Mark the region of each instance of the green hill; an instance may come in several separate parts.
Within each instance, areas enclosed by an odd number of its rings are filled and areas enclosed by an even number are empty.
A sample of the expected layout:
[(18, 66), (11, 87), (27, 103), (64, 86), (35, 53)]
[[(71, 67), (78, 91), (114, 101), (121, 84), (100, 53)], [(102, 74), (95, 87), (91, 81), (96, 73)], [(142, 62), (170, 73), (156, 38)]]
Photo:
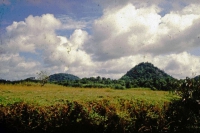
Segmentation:
[(200, 79), (200, 75), (197, 76), (193, 78), (196, 80), (199, 80)]
[(129, 88), (128, 86), (131, 84), (135, 87), (149, 87), (153, 89), (165, 90), (169, 90), (170, 88), (169, 84), (172, 82), (173, 82), (177, 79), (174, 79), (174, 78), (163, 71), (156, 67), (152, 64), (147, 62), (145, 64), (144, 62), (137, 65), (130, 70), (123, 76), (119, 79), (121, 80), (125, 80), (126, 82), (126, 87)]
[(58, 73), (56, 74), (50, 75), (49, 77), (49, 81), (52, 82), (59, 82), (69, 80), (79, 80), (80, 78), (71, 74), (63, 73)]
[(153, 64), (147, 62), (145, 63), (141, 63), (137, 65), (126, 73), (121, 79), (126, 78), (135, 79), (139, 79), (141, 78), (147, 80), (157, 78), (174, 78), (172, 77), (163, 71), (153, 65)]

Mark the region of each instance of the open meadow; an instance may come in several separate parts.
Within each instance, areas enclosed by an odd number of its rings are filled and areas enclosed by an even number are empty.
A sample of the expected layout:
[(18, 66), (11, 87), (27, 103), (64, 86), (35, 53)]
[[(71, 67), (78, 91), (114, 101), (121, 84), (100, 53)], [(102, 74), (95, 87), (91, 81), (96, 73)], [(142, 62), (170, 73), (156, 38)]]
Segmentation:
[(43, 87), (42, 88), (40, 84), (33, 84), (35, 83), (30, 84), (26, 83), (28, 84), (24, 84), (8, 85), (0, 84), (0, 104), (3, 105), (12, 104), (16, 102), (22, 102), (31, 103), (39, 105), (52, 105), (60, 103), (64, 103), (66, 101), (76, 101), (82, 103), (88, 102), (91, 101), (96, 101), (104, 99), (108, 100), (113, 103), (118, 103), (116, 102), (120, 99), (135, 101), (145, 101), (151, 104), (162, 104), (165, 102), (170, 102), (170, 101), (178, 98), (178, 96), (167, 91), (153, 91), (147, 88), (137, 88), (122, 90), (118, 90), (107, 88), (82, 88), (66, 87), (53, 84), (47, 84)]

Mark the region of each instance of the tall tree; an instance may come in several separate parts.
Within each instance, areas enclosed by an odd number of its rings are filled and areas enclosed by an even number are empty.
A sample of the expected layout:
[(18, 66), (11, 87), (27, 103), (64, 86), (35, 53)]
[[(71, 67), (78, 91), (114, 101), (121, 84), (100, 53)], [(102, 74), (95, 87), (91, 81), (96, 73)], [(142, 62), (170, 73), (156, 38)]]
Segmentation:
[(37, 73), (38, 77), (38, 81), (39, 79), (42, 87), (43, 86), (48, 82), (49, 76), (47, 72), (45, 71), (39, 71), (41, 72)]

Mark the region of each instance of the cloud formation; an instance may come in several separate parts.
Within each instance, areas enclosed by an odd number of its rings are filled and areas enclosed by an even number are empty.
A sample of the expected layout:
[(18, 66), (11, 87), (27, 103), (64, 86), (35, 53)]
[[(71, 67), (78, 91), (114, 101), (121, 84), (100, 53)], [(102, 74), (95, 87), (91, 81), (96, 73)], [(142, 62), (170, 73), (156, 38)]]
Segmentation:
[(41, 48), (40, 49), (46, 45), (52, 45), (56, 43), (57, 43), (57, 38), (55, 32), (55, 30), (59, 28), (61, 24), (58, 20), (55, 19), (53, 15), (49, 14), (47, 14), (40, 17), (38, 16), (34, 17), (31, 15), (26, 18), (25, 21), (15, 22), (11, 25), (6, 28), (6, 33), (4, 36), (5, 39), (3, 41), (4, 47), (6, 52), (16, 53), (21, 52), (29, 52), (33, 53), (37, 51), (36, 50), (37, 48)]
[[(77, 20), (72, 18), (67, 15), (57, 15), (57, 18), (52, 14), (44, 14), (40, 16), (35, 16), (29, 15), (24, 21), (14, 22), (6, 28), (6, 33), (1, 36), (0, 55), (0, 78), (9, 79), (13, 80), (26, 78), (32, 76), (36, 76), (36, 73), (42, 70), (46, 71), (50, 74), (64, 72), (73, 74), (81, 77), (102, 76), (116, 79), (121, 77), (130, 69), (141, 62), (149, 62), (173, 76), (177, 78), (184, 78), (190, 76), (200, 75), (200, 56), (189, 52), (200, 47), (200, 28), (199, 24), (200, 20), (200, 11), (198, 2), (195, 4), (188, 3), (184, 8), (176, 8), (177, 2), (172, 3), (174, 9), (169, 11), (161, 6), (163, 4), (156, 0), (152, 3), (141, 3), (137, 1), (132, 2), (128, 0), (122, 1), (115, 0), (117, 2), (106, 1), (113, 3), (108, 7), (102, 2), (100, 3), (103, 8), (103, 14), (94, 20), (89, 20), (83, 19)], [(66, 36), (57, 33), (61, 31), (69, 31), (73, 31)]]
[(62, 30), (69, 30), (80, 29), (84, 29), (88, 28), (88, 27), (90, 24), (90, 22), (88, 22), (85, 20), (77, 21), (74, 19), (73, 19), (67, 15), (60, 15), (57, 17), (62, 23)]
[[(12, 75), (17, 78), (27, 76), (27, 74), (22, 73), (25, 71), (30, 74), (37, 73), (36, 71), (40, 71), (44, 69), (48, 70), (50, 74), (51, 73), (60, 72), (64, 72), (68, 70), (68, 67), (81, 66), (90, 66), (91, 61), (89, 56), (82, 50), (82, 46), (84, 42), (88, 37), (88, 33), (79, 29), (75, 30), (69, 39), (63, 36), (57, 36), (55, 31), (61, 27), (61, 22), (57, 19), (51, 14), (45, 14), (40, 17), (38, 16), (28, 16), (25, 21), (15, 22), (11, 25), (6, 28), (6, 33), (3, 40), (3, 45), (1, 45), (1, 57), (0, 61), (2, 65), (1, 66), (1, 72), (1, 76), (10, 80), (9, 76), (4, 75)], [(42, 62), (39, 62), (34, 58), (38, 55)], [(33, 54), (29, 56), (29, 59), (27, 55), (31, 53)], [(14, 76), (16, 72), (19, 76)]]
[(93, 31), (94, 35), (91, 39), (91, 43), (86, 46), (86, 50), (93, 55), (93, 60), (107, 60), (137, 54), (143, 54), (148, 53), (156, 55), (169, 53), (174, 52), (181, 52), (198, 47), (199, 41), (200, 29), (198, 24), (200, 21), (200, 10), (195, 10), (199, 5), (190, 5), (186, 7), (182, 10), (178, 12), (171, 12), (162, 17), (159, 15), (160, 9), (156, 6), (144, 7), (137, 9), (133, 4), (128, 4), (121, 8), (110, 9), (106, 9), (102, 17), (96, 20), (93, 26)]

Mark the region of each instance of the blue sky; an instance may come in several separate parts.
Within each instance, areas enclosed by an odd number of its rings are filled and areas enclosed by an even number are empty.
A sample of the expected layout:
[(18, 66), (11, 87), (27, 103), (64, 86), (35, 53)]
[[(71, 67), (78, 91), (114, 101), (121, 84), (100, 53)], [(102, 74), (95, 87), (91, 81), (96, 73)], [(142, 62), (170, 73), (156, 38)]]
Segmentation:
[(196, 75), (200, 75), (200, 8), (199, 10), (200, 3), (196, 0), (187, 1), (185, 0), (179, 0), (175, 1), (171, 0), (165, 1), (153, 0), (150, 2), (147, 0), (142, 1), (138, 0), (72, 0), (61, 0), (57, 1), (51, 0), (0, 0), (0, 78), (11, 80), (23, 79), (29, 77), (36, 76), (39, 71), (45, 71), (49, 74), (58, 73), (69, 73), (81, 77), (101, 76), (109, 78), (118, 79), (130, 69), (141, 62), (150, 62), (171, 75), (176, 78), (194, 77)]
[[(62, 14), (67, 15), (76, 19), (91, 18), (100, 16), (102, 14), (102, 10), (98, 3), (93, 2), (88, 0), (80, 0), (72, 1), (68, 0), (64, 1), (64, 0), (54, 2), (53, 0), (43, 0), (45, 1), (35, 0), (11, 0), (8, 2), (1, 2), (0, 8), (1, 10), (0, 14), (2, 23), (0, 24), (4, 27), (10, 25), (15, 21), (22, 21), (27, 17), (30, 15), (36, 16), (40, 16), (43, 14), (49, 13), (50, 14), (54, 14), (55, 16), (64, 15)], [(3, 1), (9, 1), (7, 0), (0, 0)]]

